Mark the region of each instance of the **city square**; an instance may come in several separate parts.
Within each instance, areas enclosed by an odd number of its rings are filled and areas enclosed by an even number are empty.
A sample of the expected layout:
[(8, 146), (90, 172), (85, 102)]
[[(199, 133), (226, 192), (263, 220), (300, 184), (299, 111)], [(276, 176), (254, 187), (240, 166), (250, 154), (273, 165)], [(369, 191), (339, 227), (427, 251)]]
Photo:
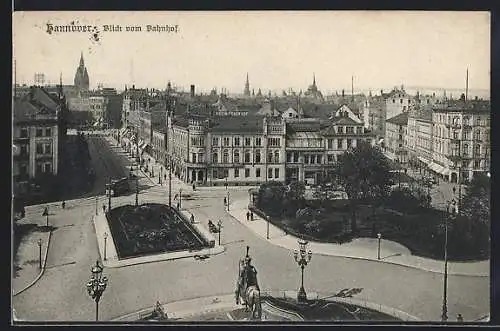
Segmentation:
[[(104, 75), (91, 67), (96, 61), (93, 53), (81, 50), (70, 64), (75, 78), (59, 74), (56, 85), (45, 82), (45, 74), (36, 72), (34, 84), (14, 83), (13, 157), (14, 161), (12, 295), (13, 322), (81, 321), (165, 323), (218, 321), (285, 322), (324, 321), (444, 322), (451, 323), (488, 321), (490, 313), (490, 100), (474, 85), (487, 67), (465, 68), (458, 84), (433, 91), (402, 86), (375, 93), (354, 86), (354, 76), (349, 76), (349, 90), (319, 90), (321, 71), (312, 72), (310, 86), (288, 88), (280, 79), (280, 89), (251, 84), (252, 73), (242, 72), (242, 86), (216, 89), (198, 82), (192, 71), (187, 93), (180, 78), (162, 78), (163, 88), (132, 77), (122, 77), (122, 86), (94, 83), (92, 76)], [(15, 57), (14, 72), (23, 71), (23, 53)], [(30, 28), (20, 20), (19, 30)], [(182, 23), (173, 33), (183, 33)]]

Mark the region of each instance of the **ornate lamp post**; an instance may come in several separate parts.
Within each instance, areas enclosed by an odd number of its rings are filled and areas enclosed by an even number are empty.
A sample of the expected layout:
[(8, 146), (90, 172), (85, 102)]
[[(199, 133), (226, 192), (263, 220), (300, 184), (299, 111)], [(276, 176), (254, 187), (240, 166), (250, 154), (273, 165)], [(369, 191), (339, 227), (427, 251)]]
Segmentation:
[(298, 302), (303, 302), (307, 300), (307, 296), (303, 285), (304, 283), (304, 270), (305, 266), (309, 263), (312, 257), (312, 251), (310, 250), (306, 253), (306, 249), (308, 242), (302, 239), (298, 240), (299, 247), (299, 251), (294, 250), (294, 258), (297, 263), (301, 269), (301, 285), (297, 297)]
[(38, 239), (37, 243), (39, 247), (39, 268), (41, 271), (42, 267), (42, 239)]
[(218, 228), (218, 243), (220, 247), (221, 244), (221, 237), (222, 221), (220, 220), (219, 219), (217, 224)]
[(378, 242), (378, 250), (377, 259), (380, 260), (380, 255), (381, 241), (381, 237), (382, 237), (381, 233), (379, 233), (377, 234)]
[(102, 276), (103, 267), (100, 266), (98, 261), (96, 261), (96, 265), (92, 267), (91, 271), (92, 275), (89, 281), (86, 285), (89, 296), (96, 302), (96, 321), (98, 321), (98, 315), (99, 301), (101, 297), (107, 286), (108, 280), (107, 276)]
[(106, 231), (103, 236), (104, 240), (104, 259), (106, 262), (107, 258), (107, 239), (108, 235)]

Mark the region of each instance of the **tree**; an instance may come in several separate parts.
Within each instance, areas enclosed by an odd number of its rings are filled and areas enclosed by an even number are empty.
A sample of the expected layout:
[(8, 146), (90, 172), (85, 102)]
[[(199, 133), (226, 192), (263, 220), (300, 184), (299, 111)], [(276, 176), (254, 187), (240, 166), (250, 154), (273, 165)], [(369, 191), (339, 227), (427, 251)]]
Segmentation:
[(462, 200), (460, 215), (464, 223), (464, 230), (472, 241), (478, 245), (489, 244), (489, 236), (491, 220), (490, 203), (491, 185), (490, 178), (483, 174), (476, 174), (473, 178), (470, 184), (467, 188), (466, 193)]
[(340, 184), (344, 189), (349, 199), (351, 210), (351, 231), (356, 232), (357, 228), (356, 223), (356, 208), (359, 203), (363, 201), (379, 201), (386, 197), (389, 191), (391, 175), (390, 170), (390, 166), (386, 158), (379, 150), (374, 148), (366, 142), (359, 142), (356, 148), (346, 152), (340, 156), (339, 161), (334, 167), (334, 171)]
[(271, 214), (277, 215), (282, 213), (283, 204), (283, 200), (285, 193), (286, 187), (280, 182), (274, 181), (270, 181), (265, 183), (260, 186), (258, 195), (257, 204), (258, 208)]
[(294, 181), (287, 186), (285, 188), (284, 194), (282, 202), (283, 210), (288, 216), (294, 215), (296, 211), (300, 208), (304, 206), (304, 201), (305, 187), (304, 183)]

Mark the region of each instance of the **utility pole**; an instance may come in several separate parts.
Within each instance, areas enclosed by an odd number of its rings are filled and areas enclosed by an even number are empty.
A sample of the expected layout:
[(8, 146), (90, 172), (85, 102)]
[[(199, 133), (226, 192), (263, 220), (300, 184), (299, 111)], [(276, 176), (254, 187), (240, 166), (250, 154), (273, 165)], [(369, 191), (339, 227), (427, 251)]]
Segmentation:
[(110, 212), (111, 208), (111, 192), (112, 184), (111, 177), (109, 177), (109, 181), (108, 198), (108, 212)]

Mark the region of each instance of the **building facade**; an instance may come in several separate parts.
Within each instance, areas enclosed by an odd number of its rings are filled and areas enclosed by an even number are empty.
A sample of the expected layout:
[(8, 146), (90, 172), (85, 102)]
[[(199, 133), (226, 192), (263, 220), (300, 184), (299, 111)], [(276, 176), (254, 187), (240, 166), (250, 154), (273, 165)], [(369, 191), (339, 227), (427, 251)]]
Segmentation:
[(464, 182), (471, 180), (475, 173), (488, 173), (490, 170), (490, 121), (491, 107), (489, 102), (480, 100), (468, 101), (460, 100), (455, 102), (449, 102), (436, 105), (432, 114), (433, 130), (433, 160), (435, 171), (455, 183), (459, 181)]
[(385, 150), (386, 154), (389, 158), (398, 162), (398, 163), (405, 164), (408, 162), (407, 150), (405, 146), (405, 138), (407, 134), (408, 122), (408, 113), (404, 112), (386, 120), (386, 131), (384, 140), (385, 142)]

